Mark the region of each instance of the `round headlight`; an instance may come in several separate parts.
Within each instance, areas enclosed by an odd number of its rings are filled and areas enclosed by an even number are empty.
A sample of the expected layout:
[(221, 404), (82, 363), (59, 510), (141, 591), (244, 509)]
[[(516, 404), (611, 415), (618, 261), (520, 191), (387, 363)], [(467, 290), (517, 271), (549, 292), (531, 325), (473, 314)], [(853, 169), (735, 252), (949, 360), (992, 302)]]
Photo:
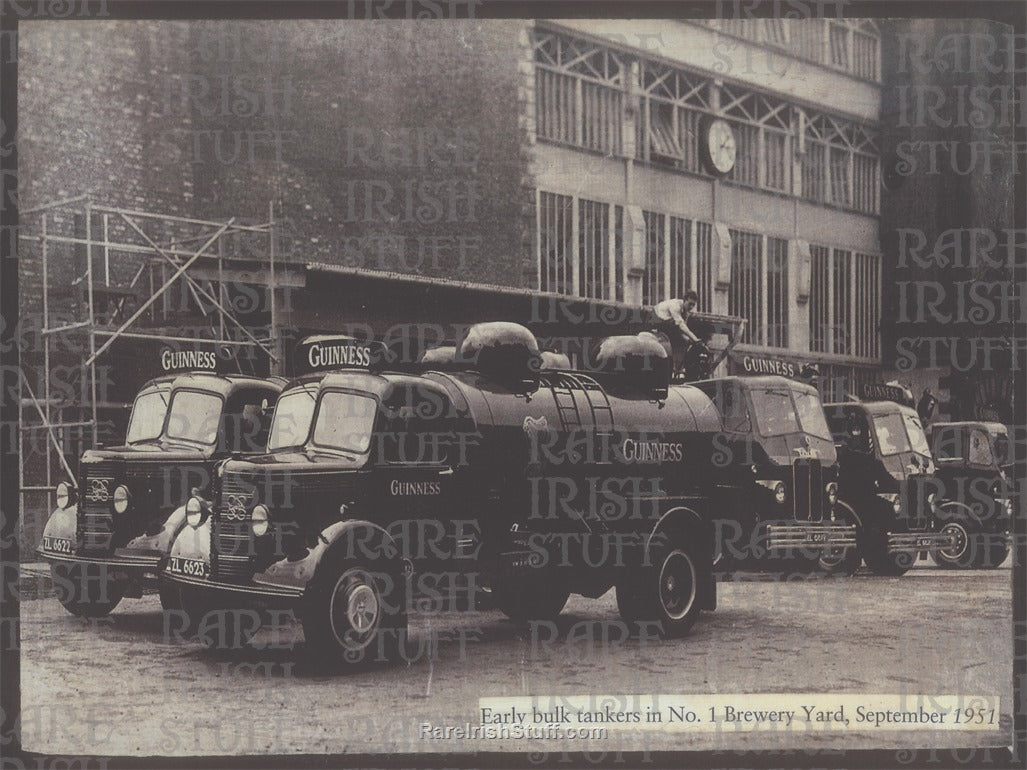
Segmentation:
[(267, 533), (269, 528), (269, 512), (266, 506), (259, 504), (251, 511), (251, 522), (253, 534), (257, 536), (261, 536)]
[(113, 504), (115, 512), (120, 514), (125, 512), (129, 506), (129, 489), (123, 485), (120, 485), (115, 488), (113, 495)]
[(70, 485), (65, 482), (62, 482), (57, 485), (56, 492), (56, 503), (59, 509), (63, 509), (67, 508), (71, 502), (72, 489)]
[(784, 483), (779, 482), (775, 487), (774, 491), (775, 499), (778, 504), (783, 504), (786, 499), (786, 492)]
[(926, 499), (929, 504), (933, 505), (934, 501), (936, 497), (936, 494), (932, 492), (928, 494)]
[(838, 484), (835, 482), (831, 482), (826, 485), (826, 493), (828, 501), (832, 505), (836, 504), (838, 499)]
[(198, 497), (191, 497), (186, 504), (186, 520), (189, 525), (194, 528), (198, 528), (202, 523), (204, 518), (202, 504)]

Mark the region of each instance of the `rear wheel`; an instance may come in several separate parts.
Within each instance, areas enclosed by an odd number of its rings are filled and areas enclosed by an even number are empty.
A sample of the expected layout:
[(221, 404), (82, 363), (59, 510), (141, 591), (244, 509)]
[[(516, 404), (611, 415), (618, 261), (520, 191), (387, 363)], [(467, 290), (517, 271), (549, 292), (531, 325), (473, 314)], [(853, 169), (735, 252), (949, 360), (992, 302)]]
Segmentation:
[[(695, 622), (700, 612), (699, 594), (704, 562), (698, 558), (698, 550), (694, 543), (684, 542), (685, 538), (678, 538), (656, 553), (651, 564), (638, 567), (622, 578), (616, 589), (617, 606), (622, 619), (628, 623), (651, 621), (659, 624), (661, 635), (665, 637), (685, 636)], [(706, 560), (705, 571), (709, 572), (709, 560)]]
[(58, 564), (51, 564), (51, 574), (57, 598), (69, 613), (81, 617), (97, 618), (106, 616), (118, 605), (123, 597), (123, 585), (113, 579), (105, 566), (90, 564)]
[(883, 576), (900, 576), (906, 573), (912, 566), (916, 559), (917, 554), (913, 552), (905, 552), (889, 553), (887, 549), (887, 533), (880, 530), (871, 530), (864, 533), (858, 540), (863, 559), (869, 569), (875, 574)]
[(389, 660), (398, 656), (400, 636), (406, 630), (406, 609), (403, 600), (403, 581), (397, 574), (375, 573), (363, 566), (337, 565), (328, 569), (311, 588), (302, 611), (302, 626), (308, 647), (326, 663), (342, 663), (348, 666), (366, 665), (376, 660)]

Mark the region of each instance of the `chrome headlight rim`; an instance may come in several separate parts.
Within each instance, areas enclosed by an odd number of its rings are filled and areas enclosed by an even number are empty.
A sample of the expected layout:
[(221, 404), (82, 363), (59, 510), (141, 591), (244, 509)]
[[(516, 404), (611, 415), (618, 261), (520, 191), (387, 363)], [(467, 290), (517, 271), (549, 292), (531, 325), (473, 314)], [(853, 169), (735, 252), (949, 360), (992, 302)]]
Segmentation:
[(787, 491), (784, 482), (779, 480), (757, 480), (756, 483), (767, 489), (773, 496), (776, 503), (780, 505), (785, 503), (787, 499)]
[(61, 482), (56, 486), (55, 497), (55, 501), (58, 508), (64, 511), (72, 505), (74, 496), (74, 486), (66, 482)]
[(250, 515), (251, 529), (254, 535), (258, 537), (265, 535), (269, 529), (269, 512), (268, 507), (262, 504), (258, 504), (252, 510)]
[(193, 495), (187, 502), (185, 508), (186, 521), (188, 525), (195, 529), (199, 528), (203, 523), (205, 516), (204, 507), (199, 497)]
[(112, 496), (112, 502), (115, 513), (124, 514), (128, 509), (130, 505), (130, 491), (125, 485), (121, 484), (114, 489)]

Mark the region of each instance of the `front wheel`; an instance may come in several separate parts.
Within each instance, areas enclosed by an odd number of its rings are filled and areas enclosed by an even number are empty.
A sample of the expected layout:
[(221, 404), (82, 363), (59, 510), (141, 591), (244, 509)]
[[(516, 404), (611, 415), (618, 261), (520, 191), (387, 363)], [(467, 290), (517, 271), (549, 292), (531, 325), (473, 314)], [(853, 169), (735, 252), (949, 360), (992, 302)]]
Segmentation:
[(897, 577), (906, 573), (912, 566), (916, 558), (916, 552), (901, 552), (889, 553), (887, 549), (887, 533), (880, 530), (871, 530), (862, 534), (862, 538), (858, 538), (859, 546), (864, 561), (869, 569), (876, 575)]
[(932, 560), (940, 567), (944, 569), (968, 569), (973, 566), (977, 552), (975, 548), (975, 537), (973, 528), (964, 521), (954, 519), (949, 521), (941, 528), (940, 532), (953, 538), (953, 544), (948, 547), (935, 549), (931, 553)]
[(51, 564), (51, 574), (56, 595), (58, 599), (68, 612), (78, 617), (97, 618), (106, 616), (118, 605), (123, 597), (123, 586), (112, 578), (108, 570), (102, 565), (68, 564)]
[(658, 554), (651, 564), (636, 569), (624, 577), (617, 585), (616, 594), (618, 609), (622, 619), (629, 624), (641, 621), (657, 622), (663, 637), (679, 637), (688, 633), (700, 613), (699, 589), (702, 570), (694, 545), (675, 544)]
[(366, 665), (373, 661), (394, 659), (398, 655), (400, 636), (406, 629), (406, 615), (401, 578), (393, 573), (375, 573), (363, 566), (349, 565), (331, 568), (311, 587), (302, 612), (302, 624), (307, 646), (327, 662), (340, 662), (350, 666)]

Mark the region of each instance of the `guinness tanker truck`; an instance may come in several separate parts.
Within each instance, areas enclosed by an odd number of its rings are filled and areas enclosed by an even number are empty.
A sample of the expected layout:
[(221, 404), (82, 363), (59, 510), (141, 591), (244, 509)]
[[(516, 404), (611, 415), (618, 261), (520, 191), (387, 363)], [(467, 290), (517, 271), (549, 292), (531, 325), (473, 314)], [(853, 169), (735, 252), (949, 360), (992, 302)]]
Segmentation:
[[(588, 372), (544, 367), (535, 338), (526, 328), (506, 322), (474, 325), (454, 351), (437, 351), (416, 372), (384, 371), (384, 350), (349, 338), (313, 342), (349, 350), (301, 354), (298, 360), (329, 362), (329, 369), (305, 374), (285, 387), (274, 417), (267, 454), (223, 463), (211, 499), (193, 498), (186, 507), (189, 524), (175, 540), (164, 576), (179, 587), (190, 625), (201, 633), (240, 608), (289, 608), (300, 618), (307, 647), (323, 658), (354, 664), (392, 655), (404, 637), (408, 607), (417, 600), (452, 609), (479, 608), (482, 595), (516, 622), (557, 616), (572, 592), (596, 599), (615, 586), (619, 615), (628, 623), (651, 622), (665, 637), (685, 634), (702, 611), (715, 609), (713, 506), (710, 459), (724, 426), (710, 396), (697, 387), (670, 384), (670, 361), (664, 347), (650, 334), (604, 339)], [(788, 518), (787, 537), (823, 545), (818, 520), (808, 541), (809, 519)], [(371, 360), (369, 369), (339, 368), (339, 362)]]
[[(162, 347), (157, 356), (162, 375), (146, 383), (134, 400), (123, 446), (88, 450), (81, 456), (78, 478), (59, 483), (56, 492), (57, 507), (46, 522), (38, 554), (51, 564), (56, 596), (68, 611), (78, 616), (99, 617), (110, 613), (124, 597), (140, 597), (144, 587), (159, 586), (159, 574), (175, 536), (185, 525), (185, 503), (194, 488), (204, 489), (211, 478), (214, 463), (230, 456), (263, 449), (270, 421), (270, 411), (285, 381), (279, 378), (268, 380), (243, 375), (218, 373), (229, 363), (217, 350), (200, 348), (187, 350)], [(165, 608), (177, 608), (176, 593), (161, 588), (160, 597)]]

